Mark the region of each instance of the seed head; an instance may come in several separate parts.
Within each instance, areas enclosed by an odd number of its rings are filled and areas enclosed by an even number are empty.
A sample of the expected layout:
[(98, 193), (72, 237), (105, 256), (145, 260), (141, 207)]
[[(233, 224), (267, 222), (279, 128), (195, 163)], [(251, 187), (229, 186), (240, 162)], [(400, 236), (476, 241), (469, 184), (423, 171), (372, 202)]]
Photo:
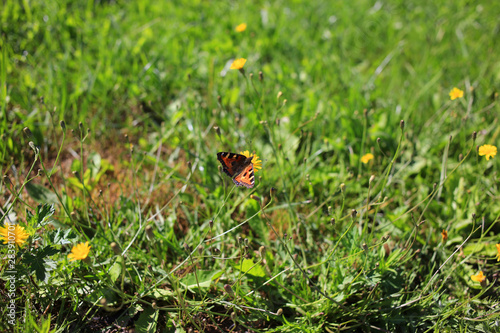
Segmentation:
[(153, 228), (151, 225), (147, 225), (145, 229), (146, 235), (148, 239), (148, 240), (152, 241), (154, 237)]
[(112, 242), (110, 245), (110, 246), (115, 254), (115, 255), (119, 255), (121, 254), (121, 250), (119, 245), (115, 242)]

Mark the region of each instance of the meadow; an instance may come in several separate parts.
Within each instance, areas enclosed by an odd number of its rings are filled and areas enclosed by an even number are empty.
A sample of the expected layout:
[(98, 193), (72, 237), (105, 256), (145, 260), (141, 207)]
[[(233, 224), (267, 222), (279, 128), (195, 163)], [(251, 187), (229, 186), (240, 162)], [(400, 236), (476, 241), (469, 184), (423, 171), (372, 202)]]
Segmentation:
[[(319, 1), (112, 1), (26, 1), (4, 0), (1, 8), (0, 111), (0, 331), (35, 332), (500, 332), (499, 264), (500, 258), (499, 156), (500, 24), (500, 2), (492, 0), (478, 2), (461, 0)], [(254, 185), (247, 172), (253, 165)]]

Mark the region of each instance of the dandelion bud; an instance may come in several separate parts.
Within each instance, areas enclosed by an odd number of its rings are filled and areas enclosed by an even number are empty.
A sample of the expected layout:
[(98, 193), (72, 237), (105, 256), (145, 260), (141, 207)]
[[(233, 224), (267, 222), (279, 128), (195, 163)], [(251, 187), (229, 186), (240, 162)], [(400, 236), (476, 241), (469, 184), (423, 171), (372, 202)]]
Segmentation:
[(103, 297), (99, 302), (101, 306), (106, 307), (107, 307), (107, 303), (108, 305), (106, 298)]
[(332, 215), (332, 207), (330, 206), (329, 205), (327, 209), (328, 211), (328, 215)]
[(191, 79), (191, 74), (189, 73), (188, 72), (187, 77), (188, 81), (192, 80)]
[(232, 321), (234, 322), (237, 318), (237, 316), (236, 312), (233, 311), (230, 316)]
[(298, 256), (298, 254), (296, 253), (292, 255), (293, 259), (296, 260), (297, 260)]
[(376, 140), (378, 144), (379, 142), (380, 144), (381, 139), (379, 136)]
[(220, 254), (220, 250), (218, 248), (214, 248), (213, 251), (215, 255), (216, 255)]
[(258, 202), (261, 202), (261, 198), (259, 196), (255, 195), (252, 194), (250, 197), (252, 199)]
[(446, 242), (448, 238), (448, 232), (445, 230), (443, 230), (441, 234), (442, 236), (442, 242), (445, 243), (446, 243)]
[(475, 130), (472, 134), (472, 140), (475, 141), (477, 136), (477, 132)]
[(273, 197), (276, 195), (277, 189), (273, 187), (270, 189), (270, 196)]
[(37, 171), (37, 176), (41, 176), (42, 175), (42, 171), (43, 170), (39, 169)]
[(213, 224), (214, 224), (213, 220), (209, 220), (209, 226), (211, 230), (213, 228)]
[(354, 209), (352, 209), (351, 213), (351, 217), (354, 218), (356, 217), (357, 213), (358, 212)]
[(463, 154), (459, 154), (459, 161), (460, 163), (463, 159)]
[(217, 100), (220, 106), (221, 105), (222, 107), (222, 100), (220, 95), (218, 95), (217, 98)]
[(191, 252), (192, 249), (191, 248), (186, 242), (184, 245), (184, 247), (187, 252)]
[(279, 126), (280, 126), (280, 118), (276, 118), (276, 125)]
[(472, 219), (476, 220), (474, 219), (476, 219), (476, 214), (474, 213), (472, 213)]
[(253, 75), (255, 74), (251, 73), (249, 74), (250, 80), (253, 80)]
[(367, 117), (368, 112), (367, 109), (364, 109), (363, 112), (364, 117)]
[(265, 247), (263, 246), (262, 245), (259, 249), (259, 253), (261, 258), (265, 258)]
[(401, 120), (400, 122), (400, 126), (401, 130), (404, 130), (405, 123), (404, 120)]
[(66, 129), (66, 125), (63, 119), (62, 121), (61, 119), (60, 124), (60, 125), (64, 132)]
[(27, 137), (31, 138), (33, 136), (32, 133), (28, 127), (25, 127), (23, 130), (23, 131)]
[(225, 284), (224, 287), (225, 292), (228, 294), (233, 296), (234, 294), (234, 293), (230, 285), (229, 284)]
[(449, 140), (451, 143), (452, 139), (452, 135), (449, 136)]
[(282, 150), (282, 145), (280, 142), (278, 145), (278, 150)]
[(284, 99), (283, 102), (283, 106), (286, 105), (287, 101), (287, 99)]
[(279, 98), (283, 95), (282, 91), (279, 91), (277, 95), (277, 99), (281, 99)]
[(133, 153), (134, 149), (134, 145), (132, 144), (130, 144), (130, 152)]
[(281, 316), (283, 312), (283, 309), (281, 308), (280, 307), (276, 313), (277, 316)]
[(336, 221), (335, 218), (331, 218), (330, 221), (331, 225), (334, 225)]
[(371, 184), (375, 178), (374, 174), (373, 176), (372, 174), (369, 180), (369, 184)]
[(433, 191), (435, 191), (437, 186), (437, 183), (434, 183), (433, 186)]
[(343, 194), (345, 191), (346, 185), (343, 183), (341, 183), (340, 186), (340, 188)]
[(190, 172), (192, 169), (192, 165), (191, 161), (187, 161), (187, 165)]
[(119, 245), (115, 242), (112, 242), (110, 245), (110, 246), (113, 251), (115, 255), (119, 255), (121, 254), (121, 250)]
[(157, 309), (157, 304), (154, 300), (151, 304), (151, 305), (153, 309)]
[(363, 243), (362, 245), (362, 249), (366, 252), (368, 249), (368, 247), (366, 243)]
[(259, 71), (259, 80), (262, 82), (264, 78), (263, 72), (261, 71)]
[(213, 126), (213, 128), (215, 131), (217, 135), (217, 137), (218, 135), (220, 139), (221, 135), (221, 132), (219, 127), (217, 126)]
[(240, 235), (237, 239), (239, 245), (240, 244), (241, 245), (243, 241), (242, 237)]
[(83, 128), (83, 123), (81, 122), (79, 122), (79, 129), (82, 130)]
[(12, 187), (13, 185), (13, 184), (9, 177), (6, 175), (4, 175), (3, 178), (5, 183), (9, 183)]
[(378, 269), (380, 264), (378, 262), (375, 264), (375, 268)]
[(153, 227), (151, 225), (147, 225), (145, 229), (146, 235), (148, 239), (148, 240), (152, 241), (154, 236), (153, 231)]
[(36, 154), (36, 148), (33, 142), (31, 141), (28, 143), (31, 149), (35, 151)]

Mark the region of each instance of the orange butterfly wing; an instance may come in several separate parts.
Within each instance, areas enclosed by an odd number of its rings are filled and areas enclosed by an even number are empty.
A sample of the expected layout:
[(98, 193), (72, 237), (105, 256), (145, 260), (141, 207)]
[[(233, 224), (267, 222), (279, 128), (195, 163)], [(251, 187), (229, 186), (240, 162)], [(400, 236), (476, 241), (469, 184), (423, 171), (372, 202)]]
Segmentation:
[(238, 186), (244, 186), (248, 188), (252, 188), (254, 185), (254, 174), (253, 165), (249, 164), (246, 168), (242, 170), (242, 172), (237, 175), (237, 176), (233, 178), (233, 182)]
[[(220, 152), (216, 154), (219, 161), (220, 161), (223, 167), (223, 171), (232, 178), (234, 183), (238, 186), (244, 186), (251, 189), (254, 185), (254, 175), (253, 164), (248, 162), (246, 156), (239, 154), (232, 153), (226, 152)], [(248, 163), (248, 166), (244, 166), (245, 163)]]
[(243, 155), (233, 153), (225, 152), (220, 152), (216, 154), (219, 161), (220, 161), (223, 167), (223, 171), (230, 177), (234, 177), (237, 170), (244, 162), (247, 158)]

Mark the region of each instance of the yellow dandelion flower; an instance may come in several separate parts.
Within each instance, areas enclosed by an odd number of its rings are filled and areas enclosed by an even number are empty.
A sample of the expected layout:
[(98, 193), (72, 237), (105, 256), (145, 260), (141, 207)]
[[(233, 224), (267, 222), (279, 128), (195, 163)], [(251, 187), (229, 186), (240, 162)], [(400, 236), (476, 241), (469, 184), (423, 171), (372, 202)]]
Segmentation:
[(442, 239), (443, 243), (447, 241), (448, 237), (448, 232), (445, 230), (443, 230), (441, 234), (442, 235)]
[(486, 144), (479, 147), (479, 155), (481, 156), (485, 156), (487, 160), (488, 160), (493, 157), (496, 156), (497, 152), (497, 147), (495, 146)]
[(365, 164), (366, 164), (375, 157), (374, 156), (374, 155), (370, 153), (368, 153), (363, 156), (362, 155), (361, 162)]
[(236, 69), (241, 70), (245, 64), (247, 60), (248, 59), (242, 58), (234, 60), (230, 67), (230, 69)]
[(247, 26), (247, 24), (246, 23), (243, 23), (239, 24), (237, 27), (236, 25), (235, 31), (238, 32), (244, 32), (246, 30)]
[(461, 90), (455, 87), (450, 91), (449, 95), (451, 100), (454, 100), (458, 98), (462, 98), (464, 94), (465, 93)]
[(497, 252), (497, 256), (496, 254), (497, 258), (497, 261), (500, 261), (500, 244), (496, 244)]
[[(260, 160), (258, 155), (253, 154), (252, 162), (254, 170), (254, 172), (256, 172), (260, 169), (262, 169), (262, 161)], [(246, 151), (240, 152), (240, 154), (245, 156), (246, 157), (250, 157), (251, 155), (247, 149)]]
[(25, 228), (18, 225), (5, 224), (5, 226), (0, 228), (0, 240), (3, 240), (3, 244), (14, 243), (18, 247), (22, 247), (26, 240), (29, 236), (29, 234), (25, 232)]
[(481, 282), (485, 281), (486, 277), (486, 275), (485, 277), (482, 271), (478, 271), (480, 272), (476, 275), (472, 275), (471, 278), (473, 281), (483, 283)]
[(68, 257), (71, 261), (78, 260), (82, 260), (86, 259), (89, 253), (91, 246), (89, 246), (89, 242), (88, 241), (85, 243), (80, 243), (76, 245), (72, 248), (71, 252), (68, 256)]

